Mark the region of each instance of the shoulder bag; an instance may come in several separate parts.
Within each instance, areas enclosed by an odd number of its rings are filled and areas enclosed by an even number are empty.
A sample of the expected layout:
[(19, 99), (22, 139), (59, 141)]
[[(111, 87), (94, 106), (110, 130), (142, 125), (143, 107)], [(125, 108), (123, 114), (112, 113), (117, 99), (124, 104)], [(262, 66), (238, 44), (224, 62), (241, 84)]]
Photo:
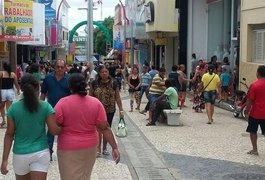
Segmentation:
[(202, 92), (206, 91), (205, 90), (210, 84), (214, 78), (216, 74), (215, 73), (212, 79), (211, 79), (207, 85), (203, 88)]

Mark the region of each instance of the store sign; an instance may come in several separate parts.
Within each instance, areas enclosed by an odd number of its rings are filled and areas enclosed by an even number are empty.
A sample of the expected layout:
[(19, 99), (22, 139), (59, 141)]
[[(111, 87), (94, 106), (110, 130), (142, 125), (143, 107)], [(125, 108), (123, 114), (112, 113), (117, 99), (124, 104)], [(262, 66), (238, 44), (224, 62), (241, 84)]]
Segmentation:
[(39, 3), (33, 3), (33, 10), (34, 8), (33, 15), (34, 19), (33, 20), (33, 40), (31, 41), (22, 41), (18, 42), (18, 44), (27, 45), (45, 45), (45, 18), (44, 9), (44, 5)]
[(113, 48), (116, 50), (121, 50), (123, 49), (124, 39), (124, 26), (116, 25), (114, 25), (113, 28)]
[(74, 37), (73, 40), (75, 42), (87, 42), (87, 37), (83, 36), (78, 36), (80, 37)]
[(155, 39), (155, 45), (160, 46), (158, 45), (162, 46), (165, 46), (167, 43), (167, 39), (165, 38), (159, 38)]
[(38, 2), (45, 5), (45, 20), (52, 20), (56, 18), (56, 11), (55, 9), (56, 5), (56, 1), (54, 0), (38, 0)]
[(25, 41), (32, 40), (33, 38), (32, 32), (33, 22), (33, 5), (32, 1), (26, 0), (5, 0), (4, 3), (4, 14), (3, 23), (4, 31), (0, 36), (0, 40), (17, 41)]

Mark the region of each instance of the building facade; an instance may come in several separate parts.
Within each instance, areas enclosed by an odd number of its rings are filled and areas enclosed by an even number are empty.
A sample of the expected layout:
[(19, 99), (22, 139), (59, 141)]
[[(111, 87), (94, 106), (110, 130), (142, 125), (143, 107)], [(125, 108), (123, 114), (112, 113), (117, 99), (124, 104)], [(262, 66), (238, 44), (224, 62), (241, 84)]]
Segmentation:
[[(69, 6), (66, 0), (47, 1), (41, 0), (36, 0), (32, 1), (28, 0), (14, 0), (15, 4), (8, 1), (0, 0), (1, 12), (0, 10), (1, 20), (0, 44), (7, 44), (6, 53), (0, 50), (0, 59), (10, 61), (14, 70), (17, 64), (21, 64), (24, 62), (28, 62), (51, 61), (57, 59), (57, 58), (64, 59), (67, 53), (68, 47), (68, 10)], [(9, 14), (6, 12), (12, 12), (15, 10), (22, 9), (21, 12), (28, 12), (27, 14), (17, 15)], [(1, 11), (5, 8), (10, 10), (8, 11)], [(28, 22), (23, 24), (22, 22)], [(23, 19), (23, 21), (18, 20)]]
[(247, 1), (249, 0), (241, 0), (241, 25), (240, 29), (241, 33), (240, 40), (241, 47), (240, 52), (240, 79), (245, 78), (247, 79), (247, 82), (253, 82), (256, 78), (256, 72), (258, 65), (265, 65), (265, 20), (264, 16), (265, 8), (265, 1), (263, 0)]
[(158, 68), (164, 66), (169, 73), (173, 64), (178, 64), (178, 32), (179, 28), (178, 19), (179, 18), (178, 9), (176, 9), (176, 0), (167, 0), (163, 1), (155, 0), (125, 0), (126, 14), (129, 21), (129, 25), (126, 25), (126, 42), (131, 46), (128, 46), (127, 51), (128, 57), (134, 57), (130, 59), (131, 64), (138, 64), (140, 68), (144, 63), (148, 63), (154, 65)]
[(205, 61), (209, 61), (212, 56), (216, 55), (219, 62), (223, 62), (222, 61), (224, 57), (228, 57), (230, 62), (231, 68), (238, 64), (239, 54), (239, 36), (240, 18), (241, 0), (188, 0), (188, 48), (187, 52), (188, 62), (188, 72), (190, 72), (191, 66), (191, 54), (194, 53), (197, 55), (197, 59), (201, 59)]

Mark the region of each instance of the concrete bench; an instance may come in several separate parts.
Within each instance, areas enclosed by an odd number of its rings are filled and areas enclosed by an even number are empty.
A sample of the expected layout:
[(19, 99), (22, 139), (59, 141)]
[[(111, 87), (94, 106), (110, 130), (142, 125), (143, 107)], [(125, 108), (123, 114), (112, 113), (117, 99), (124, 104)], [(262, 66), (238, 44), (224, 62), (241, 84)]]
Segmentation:
[(164, 113), (167, 117), (167, 124), (173, 126), (177, 126), (181, 125), (180, 120), (180, 116), (182, 112), (182, 110), (178, 109), (164, 109), (163, 111)]

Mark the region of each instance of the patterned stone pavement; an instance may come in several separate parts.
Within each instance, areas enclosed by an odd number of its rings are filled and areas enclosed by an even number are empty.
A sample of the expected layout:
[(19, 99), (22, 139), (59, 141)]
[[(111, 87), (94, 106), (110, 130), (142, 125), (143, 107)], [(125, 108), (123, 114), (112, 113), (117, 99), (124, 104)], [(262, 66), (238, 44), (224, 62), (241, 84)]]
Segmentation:
[[(192, 105), (187, 99), (187, 109), (185, 107), (181, 117), (182, 126), (168, 126), (165, 124), (160, 124), (150, 127), (145, 126), (147, 115), (142, 115), (137, 111), (129, 112), (129, 101), (127, 91), (122, 91), (124, 109), (126, 113), (125, 119), (127, 122), (129, 133), (127, 138), (117, 139), (122, 156), (121, 163), (116, 166), (109, 155), (98, 158), (94, 167), (92, 177), (93, 180), (102, 179), (121, 179), (157, 179), (210, 180), (217, 180), (221, 179), (228, 180), (239, 180), (252, 179), (254, 180), (265, 179), (265, 150), (264, 137), (259, 134), (258, 144), (260, 156), (255, 156), (247, 155), (246, 152), (251, 149), (251, 145), (248, 134), (245, 131), (247, 124), (245, 120), (234, 118), (232, 113), (215, 107), (214, 123), (211, 125), (206, 124), (207, 120), (206, 113), (196, 113), (191, 109)], [(55, 155), (55, 161), (50, 164), (48, 180), (59, 179), (58, 169)], [(12, 165), (9, 165), (10, 173), (6, 176), (0, 175), (0, 179), (8, 179), (13, 180), (14, 176), (12, 170)], [(0, 140), (3, 139), (5, 129), (0, 129)], [(115, 132), (117, 125), (118, 118), (116, 115), (113, 128)], [(147, 101), (144, 99), (141, 106), (143, 109)], [(2, 154), (2, 140), (0, 142), (0, 154)]]
[[(165, 124), (157, 124), (157, 126), (145, 126), (147, 122), (146, 119), (148, 115), (143, 115), (136, 111), (127, 113), (133, 123), (138, 127), (140, 131), (147, 139), (151, 143), (174, 177), (176, 179), (199, 179), (203, 180), (218, 179), (238, 179), (242, 180), (249, 179), (265, 179), (265, 148), (264, 137), (259, 134), (258, 144), (259, 152), (259, 156), (252, 156), (245, 153), (252, 148), (249, 137), (249, 134), (245, 132), (247, 125), (247, 121), (240, 119), (234, 118), (232, 113), (219, 108), (215, 108), (214, 123), (210, 125), (206, 124), (207, 120), (207, 116), (206, 113), (195, 113), (192, 109), (192, 105), (188, 98), (186, 102), (187, 106), (181, 115), (182, 126), (168, 126)], [(123, 103), (126, 110), (129, 111), (129, 100), (124, 100)], [(146, 102), (145, 100), (141, 107), (144, 108)]]

